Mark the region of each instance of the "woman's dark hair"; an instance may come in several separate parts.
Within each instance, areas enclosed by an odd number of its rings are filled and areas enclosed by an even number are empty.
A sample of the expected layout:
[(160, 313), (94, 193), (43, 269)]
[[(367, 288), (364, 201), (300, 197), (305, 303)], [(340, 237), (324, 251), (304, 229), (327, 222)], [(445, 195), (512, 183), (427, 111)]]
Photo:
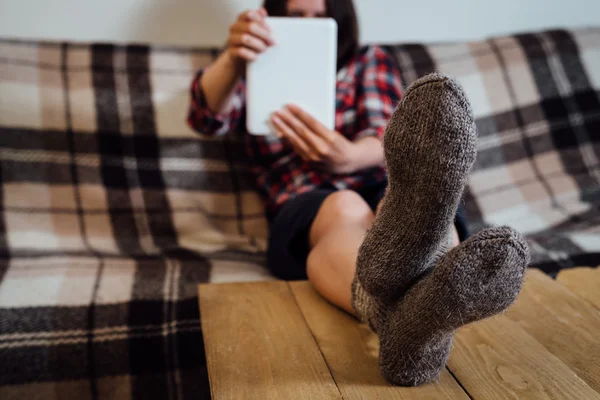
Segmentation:
[[(337, 67), (338, 70), (348, 63), (357, 52), (359, 47), (358, 38), (359, 34), (357, 17), (352, 0), (325, 0), (327, 16), (334, 19), (337, 23), (338, 27), (338, 44)], [(287, 0), (265, 0), (263, 6), (267, 11), (269, 16), (287, 16)]]

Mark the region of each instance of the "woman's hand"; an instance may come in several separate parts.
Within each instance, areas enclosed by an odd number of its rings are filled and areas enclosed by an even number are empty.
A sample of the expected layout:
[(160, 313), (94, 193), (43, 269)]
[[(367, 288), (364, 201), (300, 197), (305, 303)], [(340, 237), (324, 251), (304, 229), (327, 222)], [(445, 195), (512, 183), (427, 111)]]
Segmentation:
[(246, 11), (239, 15), (238, 19), (231, 25), (227, 42), (227, 52), (234, 64), (239, 75), (243, 73), (246, 62), (255, 60), (259, 54), (263, 52), (269, 47), (275, 44), (265, 20), (267, 14), (266, 9), (262, 8), (258, 10), (252, 10)]
[(272, 120), (277, 136), (288, 139), (296, 153), (306, 161), (325, 165), (332, 172), (340, 174), (354, 172), (356, 168), (356, 144), (349, 140), (339, 132), (330, 130), (297, 105), (289, 105), (273, 114)]

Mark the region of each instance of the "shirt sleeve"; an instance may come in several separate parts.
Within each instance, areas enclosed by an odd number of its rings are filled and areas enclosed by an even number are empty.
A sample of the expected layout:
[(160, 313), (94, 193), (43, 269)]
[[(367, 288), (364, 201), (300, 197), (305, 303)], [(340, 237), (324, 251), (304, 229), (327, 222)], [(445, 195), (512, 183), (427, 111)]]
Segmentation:
[(191, 86), (190, 93), (191, 99), (187, 122), (190, 127), (201, 134), (210, 135), (219, 135), (227, 133), (237, 126), (241, 120), (245, 103), (245, 86), (243, 81), (238, 82), (233, 91), (228, 101), (228, 104), (225, 110), (219, 113), (212, 112), (207, 104), (203, 90), (200, 84), (200, 79), (203, 73), (203, 69), (196, 74)]
[(402, 89), (400, 75), (390, 55), (379, 47), (374, 47), (367, 55), (367, 60), (365, 64), (362, 80), (359, 84), (362, 90), (359, 91), (357, 99), (357, 133), (354, 140), (359, 140), (365, 137), (371, 136), (382, 139), (389, 119), (402, 95)]

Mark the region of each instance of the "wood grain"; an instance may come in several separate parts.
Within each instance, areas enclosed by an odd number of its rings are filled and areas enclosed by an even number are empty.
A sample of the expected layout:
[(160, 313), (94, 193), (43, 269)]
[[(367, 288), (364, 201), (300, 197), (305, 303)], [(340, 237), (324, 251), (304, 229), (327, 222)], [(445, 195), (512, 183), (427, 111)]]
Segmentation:
[(559, 398), (580, 399), (600, 399), (600, 395), (575, 374), (571, 369), (512, 321), (502, 316), (474, 323), (460, 329), (455, 337), (454, 346), (448, 365), (450, 369), (473, 399), (555, 399)]
[(600, 312), (593, 306), (573, 293), (561, 284), (556, 282), (538, 270), (530, 270), (527, 275), (523, 289), (514, 306), (509, 309), (505, 315), (517, 323), (547, 349), (559, 358), (594, 389), (600, 392)]
[(377, 357), (378, 353), (378, 343), (376, 335), (367, 327), (349, 315), (332, 306), (316, 293), (308, 282), (291, 282), (290, 286), (297, 300), (299, 306), (310, 328), (314, 335), (338, 386), (345, 399), (468, 399), (468, 397), (447, 370), (444, 370), (439, 384), (430, 384), (415, 388), (405, 388), (392, 386), (383, 379), (379, 372)]
[(227, 399), (237, 400), (242, 399), (338, 399), (342, 398), (312, 335), (286, 282), (260, 282), (256, 283), (214, 284), (199, 285), (199, 298), (201, 318), (212, 397), (216, 400)]
[(564, 285), (575, 294), (585, 299), (600, 309), (600, 269), (596, 268), (580, 267), (581, 268), (567, 269), (561, 271), (558, 275), (557, 280)]

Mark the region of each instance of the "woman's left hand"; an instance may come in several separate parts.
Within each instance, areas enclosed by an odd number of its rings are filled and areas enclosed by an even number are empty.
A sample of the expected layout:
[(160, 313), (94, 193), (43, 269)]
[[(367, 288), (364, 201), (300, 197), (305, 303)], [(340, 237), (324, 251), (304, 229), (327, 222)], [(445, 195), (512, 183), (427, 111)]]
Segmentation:
[(337, 131), (330, 130), (301, 108), (295, 105), (288, 105), (281, 110), (274, 113), (272, 120), (277, 136), (285, 138), (290, 142), (294, 149), (305, 161), (323, 164), (332, 172), (340, 174), (355, 172), (356, 145)]

